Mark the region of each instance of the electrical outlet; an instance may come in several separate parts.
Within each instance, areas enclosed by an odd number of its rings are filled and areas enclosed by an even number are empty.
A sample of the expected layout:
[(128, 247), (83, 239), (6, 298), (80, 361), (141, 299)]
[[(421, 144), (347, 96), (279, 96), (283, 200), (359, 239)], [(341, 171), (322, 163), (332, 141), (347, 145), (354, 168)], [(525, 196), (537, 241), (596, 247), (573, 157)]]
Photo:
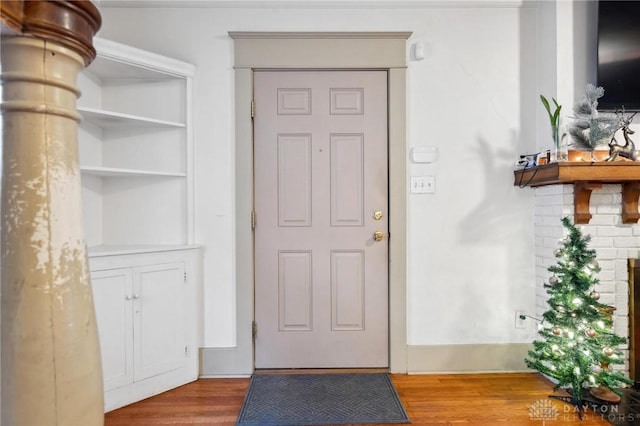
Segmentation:
[(519, 311), (519, 310), (515, 312), (515, 328), (518, 329), (525, 329), (526, 327), (526, 313), (523, 311)]

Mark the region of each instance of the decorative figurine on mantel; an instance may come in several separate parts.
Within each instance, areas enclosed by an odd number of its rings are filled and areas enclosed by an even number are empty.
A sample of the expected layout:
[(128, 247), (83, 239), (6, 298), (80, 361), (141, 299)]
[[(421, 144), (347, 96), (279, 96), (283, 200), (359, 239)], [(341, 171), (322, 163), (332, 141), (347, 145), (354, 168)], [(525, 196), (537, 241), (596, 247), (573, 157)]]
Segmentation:
[(617, 130), (613, 134), (609, 143), (609, 155), (604, 161), (613, 161), (618, 157), (623, 157), (633, 161), (640, 161), (640, 150), (636, 150), (635, 145), (629, 136), (635, 133), (634, 131), (630, 129), (630, 125), (637, 112), (629, 116), (625, 117), (624, 110), (622, 112), (616, 110), (616, 116), (618, 117), (620, 124), (618, 130), (622, 130), (625, 141), (624, 145), (618, 144), (615, 138), (615, 134)]

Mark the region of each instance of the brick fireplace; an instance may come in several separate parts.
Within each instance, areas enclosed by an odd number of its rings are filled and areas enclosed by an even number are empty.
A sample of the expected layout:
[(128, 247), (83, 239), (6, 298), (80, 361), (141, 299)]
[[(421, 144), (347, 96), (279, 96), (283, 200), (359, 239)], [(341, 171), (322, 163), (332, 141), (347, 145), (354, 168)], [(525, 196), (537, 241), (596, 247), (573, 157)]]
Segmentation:
[(628, 263), (630, 296), (629, 299), (629, 320), (630, 324), (629, 331), (630, 337), (629, 341), (630, 349), (629, 357), (630, 369), (629, 374), (635, 381), (635, 387), (640, 389), (640, 258), (636, 259), (631, 258)]
[[(630, 339), (629, 325), (629, 285), (630, 281), (629, 266), (629, 259), (640, 259), (640, 224), (624, 224), (622, 218), (622, 208), (623, 190), (621, 184), (603, 184), (601, 188), (592, 190), (589, 202), (589, 212), (592, 216), (588, 224), (579, 225), (585, 234), (591, 235), (590, 248), (595, 249), (601, 271), (598, 275), (600, 283), (597, 290), (601, 295), (600, 302), (616, 307), (614, 321), (615, 333)], [(558, 242), (563, 236), (563, 228), (561, 224), (561, 218), (566, 216), (573, 220), (575, 204), (574, 192), (575, 186), (570, 183), (535, 187), (535, 198), (536, 314), (539, 318), (547, 309), (546, 302), (548, 296), (543, 286), (550, 276), (547, 268), (557, 262), (553, 252), (558, 246)], [(627, 372), (631, 371), (628, 360), (629, 352), (627, 347), (627, 363), (618, 367)], [(638, 364), (640, 368), (640, 357), (636, 357)], [(640, 371), (631, 369), (635, 372), (640, 376)], [(640, 377), (633, 377), (639, 382)], [(640, 311), (640, 304), (636, 309)], [(640, 330), (640, 323), (636, 329)]]

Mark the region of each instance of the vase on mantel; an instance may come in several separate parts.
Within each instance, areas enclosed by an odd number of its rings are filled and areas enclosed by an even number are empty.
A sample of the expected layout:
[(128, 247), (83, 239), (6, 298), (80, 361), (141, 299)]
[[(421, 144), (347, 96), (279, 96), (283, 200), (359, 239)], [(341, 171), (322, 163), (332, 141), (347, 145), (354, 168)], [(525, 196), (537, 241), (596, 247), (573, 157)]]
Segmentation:
[(564, 162), (568, 161), (568, 148), (566, 144), (562, 144), (559, 146), (555, 146), (551, 154), (551, 161), (554, 162)]
[(554, 137), (554, 146), (551, 152), (551, 162), (562, 162), (569, 161), (568, 154), (568, 145), (566, 141), (567, 139), (565, 132), (560, 138), (558, 132), (553, 135)]

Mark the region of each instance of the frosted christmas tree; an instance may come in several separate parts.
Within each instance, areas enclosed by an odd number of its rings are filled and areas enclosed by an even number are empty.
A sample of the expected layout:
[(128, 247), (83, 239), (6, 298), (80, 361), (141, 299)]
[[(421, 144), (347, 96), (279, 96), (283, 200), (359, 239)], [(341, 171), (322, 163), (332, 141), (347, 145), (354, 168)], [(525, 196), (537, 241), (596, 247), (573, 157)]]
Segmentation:
[(589, 388), (592, 395), (610, 402), (617, 402), (620, 398), (610, 390), (632, 382), (622, 373), (612, 369), (611, 365), (624, 363), (623, 355), (618, 346), (626, 343), (626, 339), (615, 334), (612, 330), (613, 325), (612, 314), (615, 308), (599, 302), (600, 295), (595, 288), (599, 282), (597, 274), (601, 270), (595, 258), (595, 251), (588, 248), (590, 235), (584, 236), (567, 218), (563, 218), (562, 223), (568, 233), (560, 242), (560, 246), (554, 253), (558, 263), (547, 268), (552, 275), (545, 287), (549, 296), (548, 303), (550, 309), (543, 314), (543, 326), (539, 332), (542, 339), (533, 342), (534, 347), (526, 361), (527, 366), (557, 380), (554, 390), (561, 388), (571, 392), (571, 402), (580, 408), (584, 406), (584, 389)]
[(609, 114), (602, 114), (597, 111), (598, 99), (604, 95), (604, 89), (587, 83), (585, 91), (585, 95), (581, 101), (575, 104), (573, 111), (574, 113), (573, 119), (567, 130), (573, 141), (572, 145), (581, 150), (590, 152), (592, 157), (592, 161), (594, 161), (594, 152), (598, 145), (606, 144), (614, 133), (620, 128), (619, 120), (613, 117)]

